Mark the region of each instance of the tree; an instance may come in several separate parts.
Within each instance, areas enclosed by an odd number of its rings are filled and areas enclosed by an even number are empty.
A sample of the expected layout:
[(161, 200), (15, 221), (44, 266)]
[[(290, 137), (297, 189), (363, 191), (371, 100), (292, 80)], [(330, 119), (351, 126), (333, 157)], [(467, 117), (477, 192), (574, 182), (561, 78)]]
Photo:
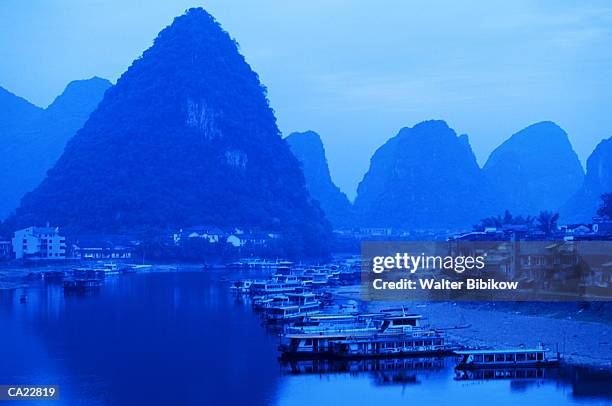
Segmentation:
[(597, 213), (600, 216), (605, 218), (612, 219), (612, 193), (606, 193), (602, 195), (601, 196), (602, 202), (600, 207), (598, 208)]
[(538, 224), (538, 229), (544, 232), (546, 236), (552, 235), (554, 231), (556, 231), (558, 227), (557, 222), (559, 218), (559, 213), (555, 213), (548, 211), (541, 211), (537, 218)]
[(535, 220), (533, 216), (528, 216), (524, 217), (520, 215), (518, 216), (514, 216), (506, 209), (503, 216), (498, 215), (485, 218), (481, 220), (479, 224), (475, 226), (475, 229), (484, 229), (489, 227), (502, 228), (509, 225), (522, 225), (531, 226)]

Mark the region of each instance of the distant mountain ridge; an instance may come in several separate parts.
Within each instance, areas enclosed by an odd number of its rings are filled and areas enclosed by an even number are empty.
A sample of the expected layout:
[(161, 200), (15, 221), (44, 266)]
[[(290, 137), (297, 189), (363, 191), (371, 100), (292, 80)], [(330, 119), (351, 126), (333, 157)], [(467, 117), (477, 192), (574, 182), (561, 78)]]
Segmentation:
[(328, 252), (331, 229), (321, 210), (308, 194), (299, 164), (280, 134), (264, 88), (256, 74), (238, 51), (237, 44), (205, 10), (194, 7), (160, 32), (152, 46), (143, 53), (107, 92), (84, 126), (68, 144), (62, 156), (39, 187), (25, 197), (15, 216), (8, 220), (13, 227), (50, 222), (76, 232), (122, 232), (128, 230), (165, 230), (200, 224), (244, 227), (280, 231), (290, 255), (322, 256)]
[(89, 79), (70, 82), (62, 93), (44, 110), (0, 88), (0, 171), (3, 175), (0, 179), (0, 219), (4, 218), (17, 207), (21, 198), (39, 184), (61, 154), (67, 142), (85, 122), (102, 98), (103, 94), (112, 85), (109, 81), (96, 77)]
[(529, 126), (513, 135), (492, 152), (483, 168), (483, 172), (491, 188), (491, 200), (496, 203), (498, 213), (506, 209), (516, 214), (535, 214), (543, 210), (555, 210), (565, 202), (577, 191), (584, 179), (584, 173), (577, 155), (572, 147), (566, 132), (553, 122), (543, 121)]
[(611, 137), (600, 142), (587, 160), (587, 169), (584, 181), (579, 190), (562, 206), (560, 210), (562, 217), (572, 222), (590, 222), (594, 216), (596, 216), (597, 210), (601, 203), (601, 195), (605, 193), (612, 193), (612, 137)]
[(482, 190), (484, 186), (482, 175), (466, 136), (459, 137), (443, 120), (430, 120), (418, 124), (411, 128), (404, 128), (376, 151), (371, 160), (370, 168), (359, 185), (355, 206), (362, 225), (377, 227), (395, 227), (405, 229), (442, 229), (458, 227), (468, 227), (479, 218), (488, 213), (487, 193)]
[[(375, 227), (394, 227), (402, 229), (421, 229), (468, 228), (484, 217), (499, 214), (506, 210), (516, 214), (535, 215), (544, 210), (556, 210), (578, 191), (584, 180), (585, 185), (580, 197), (574, 199), (574, 212), (585, 210), (593, 214), (595, 205), (594, 195), (606, 192), (612, 175), (608, 162), (612, 162), (607, 142), (600, 145), (589, 160), (589, 169), (586, 180), (580, 163), (566, 133), (555, 123), (546, 121), (533, 124), (516, 133), (494, 150), (482, 169), (478, 166), (467, 135), (458, 136), (444, 121), (431, 120), (403, 129), (376, 151), (371, 160), (370, 168), (359, 185), (355, 208), (360, 224)], [(573, 217), (567, 215), (566, 222)]]
[(297, 159), (301, 162), (306, 182), (306, 186), (312, 197), (320, 202), (321, 207), (332, 224), (337, 228), (350, 227), (354, 225), (354, 220), (352, 210), (352, 206), (346, 195), (334, 184), (330, 175), (329, 169), (324, 147), (319, 134), (313, 131), (308, 131), (304, 132), (294, 132), (285, 138)]
[(1, 87), (0, 88), (0, 131), (3, 143), (10, 137), (14, 137), (15, 133), (19, 133), (28, 127), (28, 124), (37, 119), (43, 113), (43, 109), (16, 95)]

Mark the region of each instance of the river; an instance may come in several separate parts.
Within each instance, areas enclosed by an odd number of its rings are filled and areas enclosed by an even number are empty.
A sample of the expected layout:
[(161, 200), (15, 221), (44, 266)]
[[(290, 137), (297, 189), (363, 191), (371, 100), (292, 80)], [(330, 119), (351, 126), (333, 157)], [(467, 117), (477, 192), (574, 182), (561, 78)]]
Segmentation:
[(612, 403), (610, 376), (587, 370), (546, 371), (540, 378), (491, 379), (457, 380), (452, 359), (414, 359), (333, 364), (305, 362), (292, 364), (279, 363), (276, 348), (279, 338), (263, 326), (260, 319), (245, 301), (230, 294), (225, 274), (196, 271), (178, 271), (131, 274), (107, 278), (99, 291), (88, 295), (65, 295), (62, 286), (40, 282), (12, 291), (0, 291), (0, 384), (54, 384), (60, 386), (60, 400), (40, 402), (45, 405), (241, 405), (403, 405), (410, 404), (497, 405), (602, 405)]

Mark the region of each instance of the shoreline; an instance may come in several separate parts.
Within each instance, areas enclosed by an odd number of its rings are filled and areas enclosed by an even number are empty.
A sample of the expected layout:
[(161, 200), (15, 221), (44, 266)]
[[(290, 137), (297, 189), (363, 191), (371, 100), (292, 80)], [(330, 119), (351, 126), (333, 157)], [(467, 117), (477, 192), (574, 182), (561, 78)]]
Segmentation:
[[(53, 270), (70, 270), (76, 267), (91, 265), (91, 261), (82, 261), (82, 262), (67, 264), (51, 264), (43, 266), (33, 266), (29, 267), (19, 266), (0, 266), (0, 291), (7, 290), (11, 290), (28, 287), (31, 283), (42, 280), (42, 272)], [(152, 264), (150, 269), (145, 272), (172, 272), (181, 269), (187, 269), (192, 268), (197, 269), (201, 269), (203, 265), (197, 264)]]
[[(355, 302), (361, 311), (376, 312), (390, 308), (405, 307), (407, 312), (423, 314), (426, 323), (435, 328), (445, 330), (449, 337), (458, 343), (472, 347), (502, 348), (524, 346), (529, 347), (534, 346), (541, 342), (552, 351), (557, 351), (557, 346), (566, 364), (596, 368), (612, 371), (612, 323), (603, 321), (585, 320), (575, 318), (576, 314), (560, 312), (554, 313), (546, 312), (546, 303), (534, 304), (526, 310), (517, 311), (508, 306), (494, 302), (372, 302), (362, 301), (360, 297), (360, 285), (347, 285), (330, 289), (334, 296), (340, 300)], [(22, 268), (0, 268), (0, 291), (26, 287), (32, 282), (41, 280), (40, 273), (52, 267)], [(175, 272), (180, 268), (190, 268), (199, 269), (200, 265), (164, 264), (155, 264), (148, 272)], [(53, 269), (74, 267), (74, 265), (53, 266)]]
[(563, 362), (575, 366), (584, 366), (612, 371), (612, 324), (594, 321), (578, 320), (569, 315), (563, 318), (555, 317), (545, 314), (525, 314), (502, 307), (498, 309), (492, 308), (491, 303), (429, 302), (364, 302), (359, 297), (359, 285), (340, 287), (334, 290), (334, 295), (339, 298), (356, 301), (364, 311), (375, 312), (390, 308), (405, 307), (407, 312), (423, 314), (426, 323), (436, 328), (445, 330), (449, 338), (461, 344), (473, 347), (502, 348), (523, 346), (532, 347), (541, 342), (553, 352), (557, 352), (557, 347), (563, 358)]

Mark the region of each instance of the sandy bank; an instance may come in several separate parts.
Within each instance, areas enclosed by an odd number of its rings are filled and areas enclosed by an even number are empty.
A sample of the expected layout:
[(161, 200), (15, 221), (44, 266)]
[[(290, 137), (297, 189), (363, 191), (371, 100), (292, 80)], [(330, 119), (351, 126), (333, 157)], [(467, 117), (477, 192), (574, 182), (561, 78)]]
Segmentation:
[[(427, 322), (433, 327), (447, 329), (450, 338), (464, 345), (496, 348), (524, 346), (530, 347), (542, 342), (554, 352), (558, 347), (567, 363), (612, 369), (612, 325), (608, 323), (578, 320), (570, 316), (562, 318), (544, 315), (521, 314), (508, 310), (507, 306), (500, 306), (501, 310), (494, 309), (494, 305), (461, 304), (445, 302), (418, 303), (412, 302), (398, 303), (394, 302), (360, 302), (361, 309), (373, 312), (404, 305), (407, 311), (421, 314), (427, 318)], [(359, 300), (359, 286), (340, 287), (335, 294), (340, 298)], [(534, 303), (530, 306), (537, 309), (538, 304)], [(468, 327), (455, 329), (458, 325)], [(544, 303), (541, 308), (547, 308)]]

